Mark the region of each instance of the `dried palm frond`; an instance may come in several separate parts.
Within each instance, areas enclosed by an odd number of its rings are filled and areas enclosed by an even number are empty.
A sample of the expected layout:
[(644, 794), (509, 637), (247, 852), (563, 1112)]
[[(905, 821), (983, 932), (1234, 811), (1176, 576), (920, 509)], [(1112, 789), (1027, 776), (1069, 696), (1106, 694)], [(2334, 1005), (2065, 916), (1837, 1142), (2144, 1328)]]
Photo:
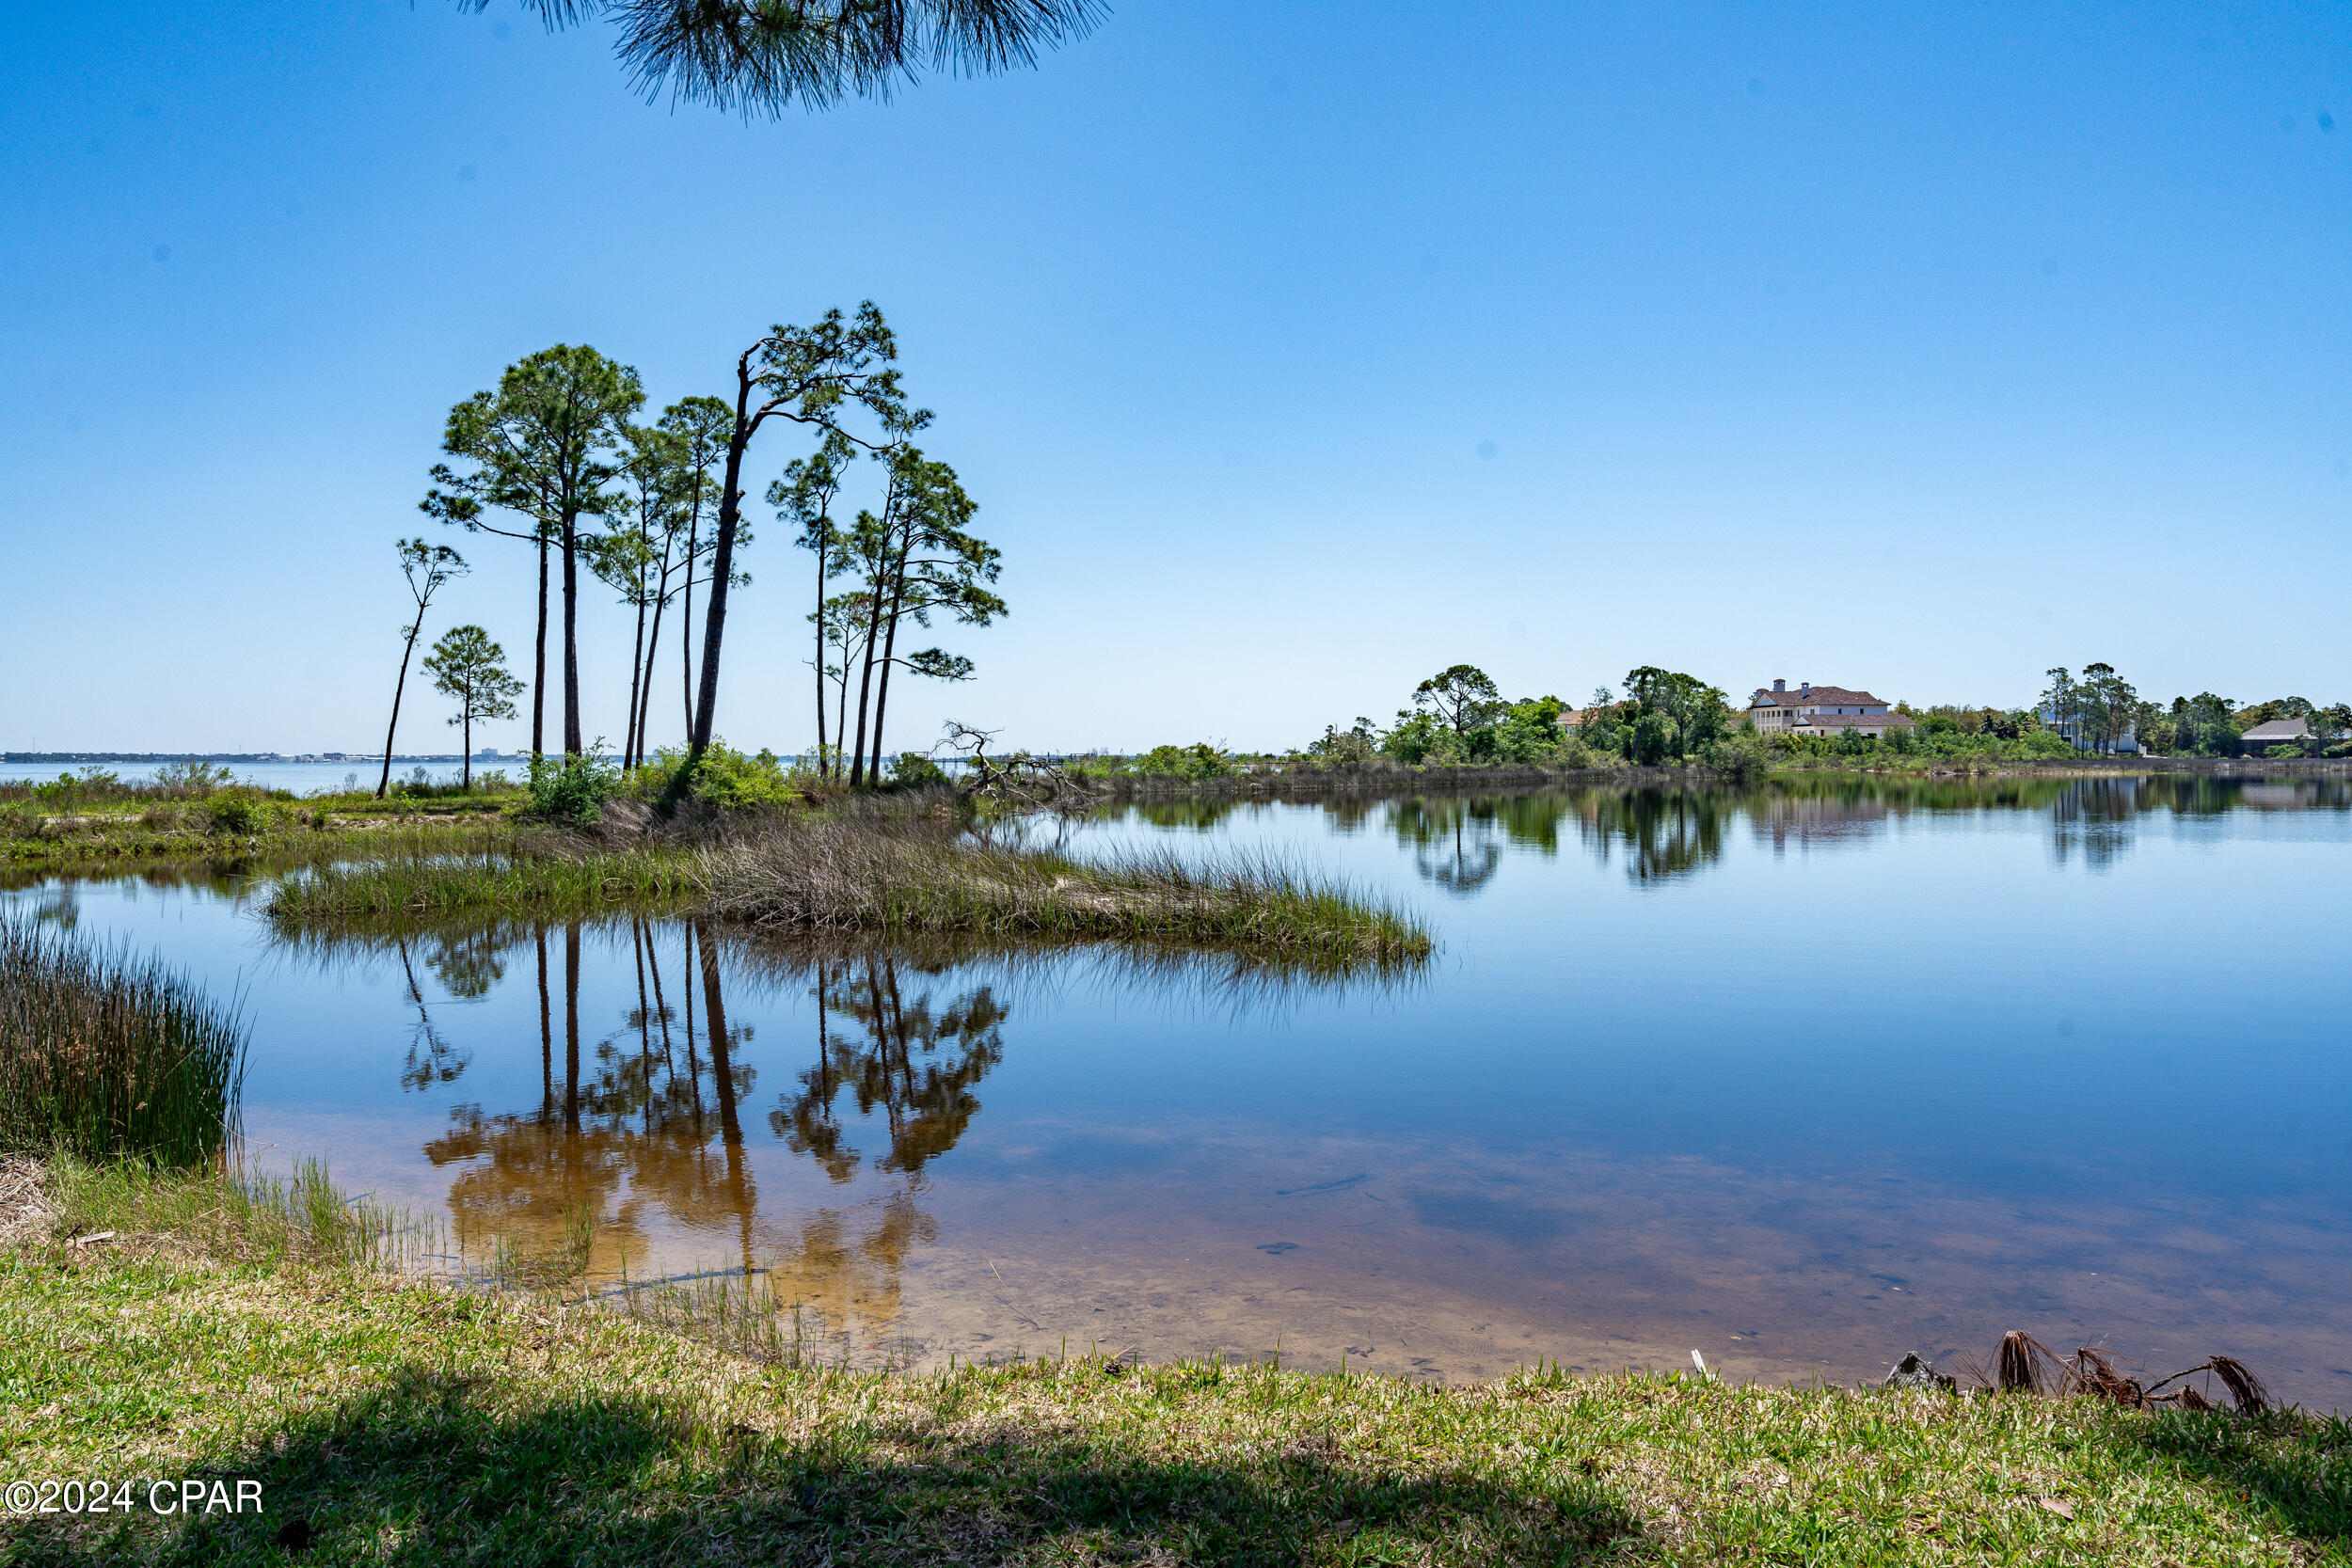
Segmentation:
[(2180, 1409), (2194, 1412), (2210, 1412), (2219, 1408), (2192, 1386), (2186, 1386), (2175, 1397)]
[(2002, 1392), (2021, 1390), (2036, 1394), (2053, 1394), (2067, 1391), (2072, 1377), (2062, 1361), (2045, 1346), (2022, 1330), (2012, 1330), (2004, 1335), (1995, 1352), (1995, 1374), (1992, 1386)]
[(2249, 1368), (2233, 1357), (2215, 1354), (2208, 1363), (2212, 1370), (2229, 1389), (2241, 1414), (2254, 1416), (2264, 1414), (2272, 1404), (2268, 1390), (2260, 1378)]
[(2097, 1396), (2129, 1408), (2138, 1408), (2146, 1402), (2144, 1392), (2138, 1381), (2124, 1374), (2110, 1355), (2098, 1347), (2085, 1346), (2078, 1349), (2068, 1364), (2067, 1370), (2076, 1390)]

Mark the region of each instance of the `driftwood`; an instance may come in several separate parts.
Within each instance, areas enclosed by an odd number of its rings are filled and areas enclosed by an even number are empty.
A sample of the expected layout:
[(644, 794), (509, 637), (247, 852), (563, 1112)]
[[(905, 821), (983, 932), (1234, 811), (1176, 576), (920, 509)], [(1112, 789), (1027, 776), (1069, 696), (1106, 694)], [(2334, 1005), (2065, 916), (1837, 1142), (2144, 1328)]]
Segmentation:
[(951, 721), (946, 724), (947, 736), (934, 750), (944, 749), (963, 758), (966, 769), (955, 787), (964, 796), (1019, 809), (1064, 811), (1088, 809), (1104, 800), (1110, 791), (1067, 770), (1059, 763), (1023, 751), (993, 758), (987, 753), (997, 734)]

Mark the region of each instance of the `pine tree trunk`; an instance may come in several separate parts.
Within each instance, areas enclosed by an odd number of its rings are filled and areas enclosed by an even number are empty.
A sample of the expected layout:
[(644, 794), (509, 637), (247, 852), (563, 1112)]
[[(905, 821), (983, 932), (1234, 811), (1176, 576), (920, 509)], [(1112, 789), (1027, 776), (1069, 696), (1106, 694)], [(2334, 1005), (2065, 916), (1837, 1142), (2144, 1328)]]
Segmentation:
[(544, 727), (549, 596), (549, 556), (548, 542), (543, 526), (538, 535), (538, 597), (533, 690), (533, 712), (532, 749), (534, 757), (544, 755)]
[(577, 635), (578, 566), (578, 535), (577, 514), (566, 511), (563, 524), (563, 651), (564, 693), (564, 749), (566, 756), (577, 756), (583, 752), (580, 719)]
[(820, 534), (817, 550), (818, 567), (816, 589), (816, 612), (814, 618), (816, 655), (814, 671), (816, 694), (817, 751), (820, 776), (830, 770), (826, 752), (824, 606), (824, 588), (827, 578), (828, 552), (824, 539)]
[(862, 663), (855, 748), (849, 779), (853, 788), (863, 783), (869, 702), (876, 645), (880, 633), (881, 596), (878, 592), (873, 598), (873, 609), (869, 617)]
[(655, 673), (663, 611), (666, 606), (666, 594), (656, 598), (651, 630), (644, 657), (644, 672), (636, 721), (642, 764), (649, 725)]
[(884, 622), (884, 642), (880, 689), (877, 694), (870, 781), (879, 785), (883, 752), (883, 729), (886, 713), (887, 695), (894, 659), (896, 624), (900, 617), (904, 582), (905, 562), (903, 559), (894, 571), (891, 607)]
[(631, 677), (625, 735), (623, 766), (625, 770), (633, 770), (637, 765), (639, 737), (637, 722), (640, 691), (646, 656), (644, 648), (645, 590), (642, 576), (638, 584), (635, 630), (633, 634)]
[(405, 689), (405, 673), (411, 658), (415, 642), (419, 639), (425, 607), (421, 602), (417, 618), (405, 640), (385, 747), (382, 770), (374, 798), (382, 800), (387, 794), (399, 711)]
[(700, 758), (711, 742), (733, 552), (739, 517), (739, 485), (743, 456), (751, 435), (746, 411), (751, 384), (747, 371), (741, 377), (735, 430), (730, 441), (714, 542), (713, 568), (708, 579), (708, 595), (698, 692), (689, 746), (689, 758)]

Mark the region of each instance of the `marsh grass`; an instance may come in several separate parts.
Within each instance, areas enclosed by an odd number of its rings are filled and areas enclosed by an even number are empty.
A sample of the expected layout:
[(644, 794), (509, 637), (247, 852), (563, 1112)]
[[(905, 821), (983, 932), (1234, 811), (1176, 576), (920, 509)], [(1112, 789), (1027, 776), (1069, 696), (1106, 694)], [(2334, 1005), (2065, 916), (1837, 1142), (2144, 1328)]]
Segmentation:
[(412, 927), (460, 914), (544, 921), (630, 912), (702, 916), (774, 932), (977, 938), (1010, 942), (1149, 942), (1235, 951), (1313, 969), (1419, 962), (1432, 948), (1426, 927), (1406, 911), (1271, 859), (1236, 859), (1202, 865), (1139, 854), (1086, 862), (1051, 850), (980, 843), (929, 816), (860, 812), (774, 819), (714, 845), (654, 839), (614, 848), (556, 834), (526, 839), (516, 850), (480, 855), (400, 854), (320, 866), (283, 878), (266, 895), (265, 911), (281, 936)]
[(415, 921), (457, 914), (560, 919), (611, 912), (619, 908), (660, 913), (696, 888), (694, 863), (683, 852), (655, 847), (614, 849), (577, 848), (543, 838), (485, 853), (397, 852), (359, 861), (329, 861), (278, 880), (268, 892), (263, 910), (283, 935), (310, 927)]
[(195, 1171), (160, 1169), (140, 1161), (87, 1160), (61, 1154), (50, 1157), (45, 1172), (55, 1231), (64, 1241), (101, 1236), (118, 1249), (135, 1247), (141, 1241), (164, 1241), (212, 1259), (275, 1269), (296, 1263), (385, 1272), (412, 1269), (424, 1259), (433, 1237), (430, 1227), (398, 1209), (340, 1191), (323, 1162), (306, 1160), (282, 1178), (246, 1170), (223, 1161)]
[(911, 823), (818, 818), (785, 827), (755, 843), (702, 851), (695, 862), (702, 904), (716, 916), (765, 927), (824, 932), (874, 931), (925, 936), (961, 933), (1040, 941), (1150, 941), (1370, 962), (1420, 958), (1432, 948), (1426, 927), (1406, 911), (1273, 859), (1238, 857), (1204, 864), (1137, 852), (1083, 861), (1056, 851), (977, 842)]
[(18, 915), (0, 914), (0, 1146), (26, 1151), (58, 1148), (90, 1159), (131, 1157), (174, 1166), (195, 1166), (217, 1156), (233, 1132), (246, 1042), (240, 1019), (159, 963), (97, 949), (68, 933)]

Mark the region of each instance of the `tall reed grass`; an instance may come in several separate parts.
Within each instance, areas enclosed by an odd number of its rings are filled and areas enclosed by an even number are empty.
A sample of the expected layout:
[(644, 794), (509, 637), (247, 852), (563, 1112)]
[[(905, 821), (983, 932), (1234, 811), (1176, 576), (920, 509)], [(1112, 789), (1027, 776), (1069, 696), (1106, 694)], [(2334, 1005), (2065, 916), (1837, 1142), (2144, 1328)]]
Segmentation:
[(1311, 955), (1347, 962), (1420, 958), (1432, 947), (1426, 927), (1400, 909), (1363, 898), (1347, 886), (1269, 859), (1243, 858), (1200, 865), (1138, 852), (1085, 862), (1053, 851), (975, 843), (914, 824), (818, 818), (782, 829), (757, 842), (702, 851), (696, 861), (704, 908), (720, 918), (803, 930), (981, 935), (1062, 941), (1123, 940), (1206, 944), (1264, 953)]
[(194, 1166), (218, 1154), (233, 1130), (246, 1043), (241, 1021), (158, 962), (101, 950), (19, 915), (0, 914), (0, 1146), (33, 1150), (64, 1149), (89, 1159), (132, 1157), (171, 1166)]
[(687, 855), (658, 847), (532, 853), (403, 853), (358, 862), (329, 863), (280, 879), (267, 896), (265, 913), (286, 933), (320, 924), (412, 920), (462, 912), (558, 918), (660, 905), (688, 894), (697, 885), (692, 861)]

